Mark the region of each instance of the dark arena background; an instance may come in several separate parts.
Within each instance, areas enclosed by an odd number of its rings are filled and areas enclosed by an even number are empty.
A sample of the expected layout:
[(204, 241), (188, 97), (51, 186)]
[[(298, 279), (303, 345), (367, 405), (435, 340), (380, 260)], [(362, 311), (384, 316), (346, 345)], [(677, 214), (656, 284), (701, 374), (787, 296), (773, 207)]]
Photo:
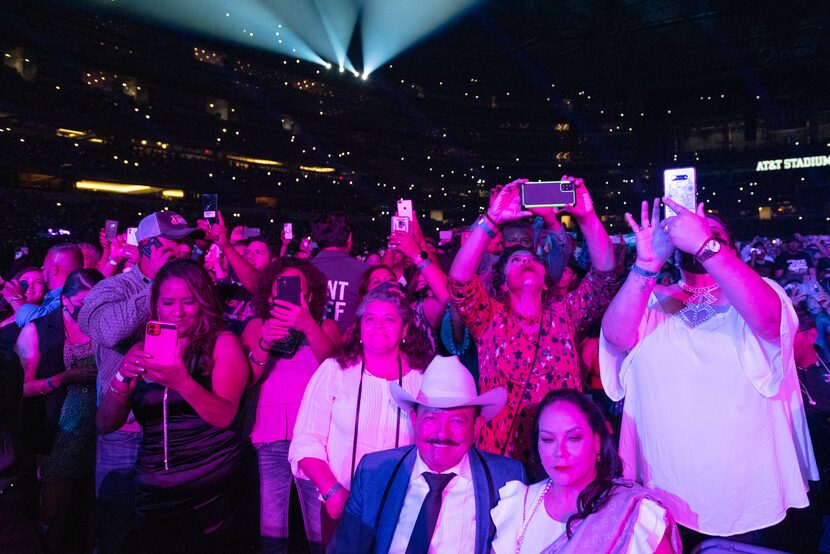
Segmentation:
[(304, 235), (313, 211), (343, 208), (359, 222), (356, 251), (379, 246), (397, 197), (411, 197), (428, 233), (472, 223), (494, 185), (516, 178), (553, 179), (565, 174), (585, 176), (609, 232), (628, 232), (622, 214), (641, 199), (659, 194), (665, 167), (696, 166), (699, 198), (732, 223), (740, 238), (797, 231), (823, 233), (830, 215), (830, 103), (828, 5), (822, 2), (543, 1), (535, 0), (408, 2), (394, 9), (391, 2), (281, 2), (268, 9), (258, 2), (4, 2), (0, 10), (0, 182), (5, 203), (3, 264), (22, 242), (34, 249), (48, 245), (60, 228), (81, 240), (94, 240), (105, 218), (133, 225), (144, 214), (164, 206), (194, 218), (200, 193), (216, 192), (226, 215), (273, 230), (280, 221), (292, 221)]

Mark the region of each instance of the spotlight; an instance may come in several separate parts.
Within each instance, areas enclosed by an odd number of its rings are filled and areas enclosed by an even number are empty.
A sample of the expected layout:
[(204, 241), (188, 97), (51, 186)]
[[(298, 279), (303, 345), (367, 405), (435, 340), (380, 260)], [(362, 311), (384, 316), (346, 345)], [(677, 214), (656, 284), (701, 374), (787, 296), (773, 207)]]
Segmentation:
[(342, 73), (346, 70), (344, 68), (341, 64), (341, 66), (339, 66), (339, 72)]
[(369, 75), (368, 72), (364, 72), (361, 76), (361, 79), (365, 81), (366, 80), (367, 80)]
[(358, 71), (354, 70), (352, 70), (352, 72), (355, 77), (359, 77), (360, 75), (360, 73)]
[(326, 69), (330, 69), (332, 68), (332, 64), (328, 62), (327, 62), (323, 65), (325, 65)]

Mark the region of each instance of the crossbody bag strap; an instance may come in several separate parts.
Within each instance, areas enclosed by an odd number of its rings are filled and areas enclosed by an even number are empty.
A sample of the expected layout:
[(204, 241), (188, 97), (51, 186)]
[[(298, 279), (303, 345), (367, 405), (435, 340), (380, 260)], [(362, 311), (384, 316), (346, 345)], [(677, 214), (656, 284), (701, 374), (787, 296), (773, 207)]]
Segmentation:
[[(398, 405), (396, 415), (396, 429), (395, 448), (399, 448), (399, 439), (401, 412), (400, 406)], [(399, 353), (398, 362), (398, 383), (401, 388), (403, 388), (402, 379), (402, 361)]]
[(356, 404), (354, 430), (353, 437), (353, 444), (351, 465), (350, 482), (353, 478), (355, 473), (356, 457), (359, 422), (360, 408), (361, 404), (364, 369), (365, 361), (361, 360), (361, 364), (359, 384)]
[(526, 380), (520, 394), (513, 416), (506, 440), (501, 450), (500, 454), (505, 455), (506, 450), (510, 442), (514, 432), (518, 414), (522, 406), (523, 397), (529, 386), (533, 370), (535, 366), (538, 355), (541, 340), (542, 324), (544, 317), (540, 317), (539, 327), (535, 343), (534, 352)]

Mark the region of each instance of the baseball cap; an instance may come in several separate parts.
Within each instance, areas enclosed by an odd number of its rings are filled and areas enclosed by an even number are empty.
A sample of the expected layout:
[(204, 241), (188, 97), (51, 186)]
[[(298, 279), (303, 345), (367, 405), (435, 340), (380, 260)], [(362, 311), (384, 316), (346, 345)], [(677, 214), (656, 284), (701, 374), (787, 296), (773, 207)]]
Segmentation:
[(151, 214), (142, 219), (138, 226), (136, 234), (136, 239), (138, 242), (155, 237), (161, 237), (172, 240), (177, 240), (187, 236), (196, 231), (198, 229), (189, 227), (185, 219), (174, 212), (168, 211), (160, 211)]

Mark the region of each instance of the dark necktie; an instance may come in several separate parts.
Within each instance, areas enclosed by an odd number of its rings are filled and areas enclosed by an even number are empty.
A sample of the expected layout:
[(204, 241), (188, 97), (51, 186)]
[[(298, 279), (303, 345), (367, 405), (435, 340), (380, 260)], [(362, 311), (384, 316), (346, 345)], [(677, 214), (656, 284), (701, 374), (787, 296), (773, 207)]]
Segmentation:
[(426, 554), (433, 535), (441, 508), (442, 496), (443, 491), (455, 475), (454, 473), (440, 474), (424, 472), (423, 476), (429, 487), (429, 491), (424, 500), (420, 510), (407, 547), (406, 554)]

